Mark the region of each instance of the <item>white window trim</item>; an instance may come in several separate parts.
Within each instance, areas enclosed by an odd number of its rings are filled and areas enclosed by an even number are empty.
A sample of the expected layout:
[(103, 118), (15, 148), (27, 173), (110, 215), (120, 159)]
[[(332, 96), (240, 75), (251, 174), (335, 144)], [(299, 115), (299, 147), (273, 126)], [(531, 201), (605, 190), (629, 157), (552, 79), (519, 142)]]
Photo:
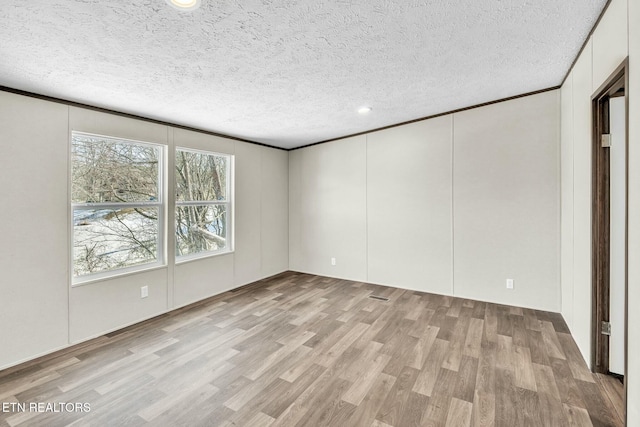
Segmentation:
[[(71, 130), (69, 138), (69, 185), (68, 198), (70, 230), (70, 274), (72, 287), (78, 286), (113, 278), (130, 275), (140, 272), (166, 267), (166, 225), (167, 219), (165, 198), (167, 183), (166, 177), (167, 163), (167, 145), (121, 137), (96, 134)], [(118, 141), (157, 148), (159, 152), (158, 167), (158, 193), (157, 200), (152, 202), (147, 201), (135, 202), (107, 203), (72, 203), (72, 151), (74, 135), (77, 135), (114, 141)], [(157, 257), (156, 261), (142, 264), (78, 276), (74, 276), (74, 247), (75, 238), (74, 211), (79, 210), (106, 209), (119, 209), (123, 207), (158, 207), (158, 222)]]
[[(228, 163), (225, 192), (227, 196), (226, 201), (182, 201), (174, 200), (174, 210), (181, 206), (225, 205), (227, 206), (227, 231), (226, 239), (228, 243), (226, 248), (218, 250), (206, 251), (184, 255), (178, 255), (176, 250), (174, 261), (176, 265), (185, 263), (200, 259), (230, 254), (234, 252), (234, 233), (235, 227), (234, 204), (234, 188), (233, 184), (234, 178), (235, 155), (191, 148), (186, 147), (176, 146), (173, 153), (175, 158), (178, 151), (181, 151), (205, 155), (210, 155), (224, 157), (228, 158)], [(177, 238), (176, 222), (174, 219), (173, 224), (173, 238), (175, 243)], [(175, 173), (175, 169), (172, 173)]]

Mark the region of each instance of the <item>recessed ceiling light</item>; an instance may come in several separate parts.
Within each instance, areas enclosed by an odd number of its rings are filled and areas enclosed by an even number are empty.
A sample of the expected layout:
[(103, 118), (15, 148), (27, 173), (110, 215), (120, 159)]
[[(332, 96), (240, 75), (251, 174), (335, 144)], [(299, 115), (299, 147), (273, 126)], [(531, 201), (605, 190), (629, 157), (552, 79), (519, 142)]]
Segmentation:
[(366, 106), (364, 106), (358, 109), (358, 111), (359, 114), (365, 114), (369, 113), (372, 109), (373, 108)]
[(166, 0), (168, 4), (177, 9), (183, 11), (191, 11), (196, 9), (201, 5), (201, 0)]

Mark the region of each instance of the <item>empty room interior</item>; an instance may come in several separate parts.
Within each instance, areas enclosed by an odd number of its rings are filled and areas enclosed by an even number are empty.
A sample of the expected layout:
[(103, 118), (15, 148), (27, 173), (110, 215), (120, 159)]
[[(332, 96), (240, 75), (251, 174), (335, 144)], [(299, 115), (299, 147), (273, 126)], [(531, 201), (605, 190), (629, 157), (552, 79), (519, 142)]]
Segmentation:
[(392, 426), (640, 426), (640, 112), (640, 0), (327, 1), (99, 0), (5, 0), (0, 3), (0, 237), (0, 426)]

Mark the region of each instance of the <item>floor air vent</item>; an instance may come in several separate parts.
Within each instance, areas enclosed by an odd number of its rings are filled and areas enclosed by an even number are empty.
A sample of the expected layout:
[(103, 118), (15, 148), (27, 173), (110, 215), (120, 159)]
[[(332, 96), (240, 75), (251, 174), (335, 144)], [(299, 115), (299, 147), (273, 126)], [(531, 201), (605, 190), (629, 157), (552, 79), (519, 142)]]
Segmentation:
[(369, 298), (378, 300), (383, 301), (389, 301), (389, 299), (385, 297), (373, 295), (370, 295)]

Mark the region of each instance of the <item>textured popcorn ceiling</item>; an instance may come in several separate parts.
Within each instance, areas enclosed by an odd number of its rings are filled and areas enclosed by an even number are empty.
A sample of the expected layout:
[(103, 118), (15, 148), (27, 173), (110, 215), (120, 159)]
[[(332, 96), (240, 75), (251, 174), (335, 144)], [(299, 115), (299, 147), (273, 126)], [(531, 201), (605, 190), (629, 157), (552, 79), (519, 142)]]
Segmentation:
[[(203, 0), (200, 9), (189, 13), (177, 11), (162, 0), (0, 0), (0, 85), (231, 135), (286, 148), (294, 147), (559, 85), (607, 1), (603, 0), (248, 0)], [(374, 109), (366, 116), (358, 115), (356, 110), (366, 104)]]

